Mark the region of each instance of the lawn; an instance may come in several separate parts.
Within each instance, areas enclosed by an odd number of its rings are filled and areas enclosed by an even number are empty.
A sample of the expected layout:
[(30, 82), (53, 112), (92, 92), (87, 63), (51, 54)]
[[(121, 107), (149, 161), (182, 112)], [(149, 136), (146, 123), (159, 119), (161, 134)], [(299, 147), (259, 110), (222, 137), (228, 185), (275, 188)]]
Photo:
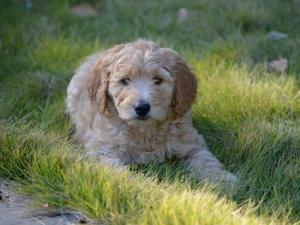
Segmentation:
[[(3, 0), (0, 4), (0, 177), (15, 180), (22, 183), (22, 191), (32, 196), (39, 208), (46, 203), (52, 208), (67, 207), (79, 210), (106, 224), (256, 224), (300, 224), (300, 1), (296, 0), (238, 0), (138, 1), (115, 0), (89, 1), (98, 11), (98, 15), (93, 17), (80, 17), (72, 14), (69, 8), (81, 2), (76, 0), (64, 1), (33, 1), (33, 8), (26, 7), (25, 1)], [(168, 162), (162, 165), (137, 166), (133, 165), (130, 171), (119, 171), (104, 167), (95, 162), (82, 159), (79, 154), (83, 151), (72, 139), (70, 122), (65, 113), (66, 88), (76, 68), (91, 53), (108, 48), (118, 43), (133, 41), (138, 38), (146, 38), (175, 49), (188, 61), (197, 74), (199, 87), (197, 100), (193, 108), (193, 124), (204, 136), (213, 152), (228, 169), (240, 176), (240, 182), (234, 190), (227, 190), (219, 186), (214, 187), (197, 180), (175, 162)], [(266, 73), (266, 63), (281, 58), (288, 59), (288, 69), (284, 74)], [(267, 37), (268, 31), (284, 32), (288, 37), (277, 41)], [(178, 16), (179, 10), (188, 12)]]

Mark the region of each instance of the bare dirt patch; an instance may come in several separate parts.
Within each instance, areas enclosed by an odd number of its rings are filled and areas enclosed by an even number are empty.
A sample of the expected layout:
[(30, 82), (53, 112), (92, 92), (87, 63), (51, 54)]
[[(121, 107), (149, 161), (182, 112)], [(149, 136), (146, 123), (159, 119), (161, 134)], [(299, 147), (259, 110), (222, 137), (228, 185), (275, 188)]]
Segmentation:
[(79, 213), (73, 211), (60, 209), (50, 212), (49, 210), (41, 208), (42, 209), (32, 208), (31, 206), (32, 200), (30, 197), (18, 194), (14, 191), (16, 184), (9, 181), (0, 180), (0, 225), (66, 225), (89, 224), (97, 224), (86, 217)]

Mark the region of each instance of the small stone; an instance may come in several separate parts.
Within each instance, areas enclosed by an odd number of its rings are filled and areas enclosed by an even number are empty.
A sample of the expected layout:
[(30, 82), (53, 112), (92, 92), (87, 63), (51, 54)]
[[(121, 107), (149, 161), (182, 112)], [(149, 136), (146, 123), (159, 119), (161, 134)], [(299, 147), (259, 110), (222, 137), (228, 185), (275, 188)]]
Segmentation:
[(43, 203), (43, 208), (48, 208), (49, 206), (48, 202), (47, 204), (46, 202), (44, 205)]
[(188, 10), (185, 8), (180, 8), (177, 14), (177, 18), (178, 22), (182, 22), (186, 20), (188, 17)]
[(31, 10), (32, 9), (34, 5), (32, 0), (26, 0), (25, 2), (25, 6), (27, 10)]
[(271, 61), (267, 63), (267, 72), (273, 72), (278, 74), (282, 74), (286, 72), (288, 67), (288, 60), (285, 58), (279, 58), (279, 59)]
[(80, 215), (78, 223), (79, 221), (80, 224), (84, 224), (88, 223), (88, 221), (87, 217), (86, 217), (82, 215)]
[(288, 35), (284, 33), (277, 31), (270, 31), (267, 35), (268, 39), (273, 40), (280, 40), (288, 38)]
[(88, 3), (83, 3), (76, 5), (72, 7), (71, 6), (71, 11), (74, 15), (82, 17), (93, 17), (98, 15), (98, 12), (94, 6)]

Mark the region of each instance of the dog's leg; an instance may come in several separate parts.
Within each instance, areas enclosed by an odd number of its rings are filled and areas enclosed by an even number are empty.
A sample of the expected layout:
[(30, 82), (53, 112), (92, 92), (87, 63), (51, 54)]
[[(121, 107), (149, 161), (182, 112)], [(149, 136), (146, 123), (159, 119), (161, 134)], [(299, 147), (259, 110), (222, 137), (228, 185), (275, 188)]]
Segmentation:
[(218, 160), (211, 152), (204, 148), (197, 148), (185, 157), (184, 162), (184, 163), (187, 167), (189, 169), (193, 172), (196, 173), (201, 180), (205, 180), (206, 179), (215, 182), (225, 182), (229, 184), (230, 185), (234, 185), (237, 181), (237, 177), (231, 173), (225, 170), (224, 166)]
[(100, 164), (101, 162), (104, 166), (105, 165), (116, 168), (121, 169), (126, 169), (129, 167), (123, 163), (120, 159), (117, 158), (103, 157), (98, 158), (100, 159)]
[(85, 157), (95, 160), (99, 161), (100, 164), (103, 165), (116, 168), (125, 169), (127, 168), (127, 165), (118, 157), (114, 155), (111, 155), (107, 153), (105, 155), (105, 151), (100, 151), (90, 150), (85, 153)]

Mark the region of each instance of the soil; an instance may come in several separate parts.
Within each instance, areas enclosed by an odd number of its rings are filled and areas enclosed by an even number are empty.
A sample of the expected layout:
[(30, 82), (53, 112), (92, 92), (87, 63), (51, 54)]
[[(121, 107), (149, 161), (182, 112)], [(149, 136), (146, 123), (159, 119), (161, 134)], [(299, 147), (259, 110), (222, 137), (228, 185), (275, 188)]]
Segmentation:
[(70, 225), (89, 224), (87, 225), (95, 224), (99, 224), (92, 221), (82, 214), (77, 212), (63, 209), (49, 210), (47, 204), (46, 204), (39, 209), (31, 207), (32, 203), (32, 199), (30, 197), (18, 194), (14, 191), (16, 186), (17, 185), (9, 181), (0, 180), (0, 225)]

